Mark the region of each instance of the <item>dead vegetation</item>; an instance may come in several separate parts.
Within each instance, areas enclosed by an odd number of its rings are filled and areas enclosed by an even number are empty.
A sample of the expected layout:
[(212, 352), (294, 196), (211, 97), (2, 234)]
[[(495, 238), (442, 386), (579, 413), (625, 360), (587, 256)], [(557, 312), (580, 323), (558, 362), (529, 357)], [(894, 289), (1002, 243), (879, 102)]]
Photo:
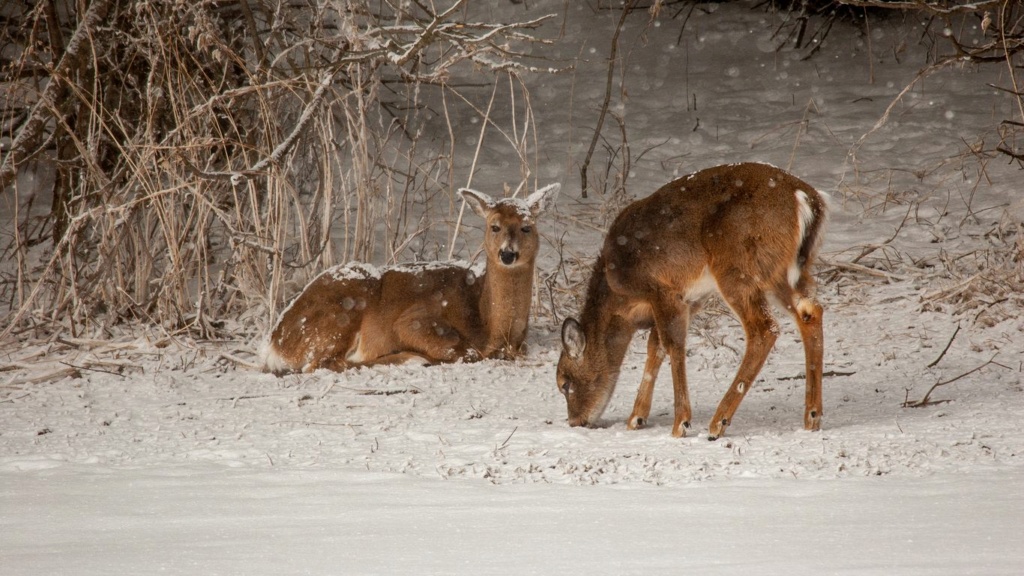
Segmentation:
[[(10, 313), (0, 325), (3, 338), (38, 338), (61, 332), (73, 337), (110, 338), (113, 326), (135, 322), (159, 327), (167, 333), (216, 338), (228, 317), (241, 319), (236, 329), (258, 332), (288, 293), (287, 284), (303, 285), (313, 271), (351, 259), (382, 262), (435, 255), (454, 240), (455, 187), (469, 184), (473, 174), (454, 174), (452, 122), (479, 116), (482, 138), (489, 131), (505, 142), (520, 168), (513, 190), (525, 189), (533, 173), (527, 148), (534, 143), (533, 117), (520, 74), (546, 62), (526, 54), (543, 19), (498, 23), (469, 19), (465, 0), (444, 3), (311, 0), (295, 2), (129, 2), (94, 0), (83, 13), (79, 2), (6, 2), (2, 10), (3, 59), (0, 108), (3, 149), (0, 179), (4, 209), (14, 214), (14, 226), (3, 229), (0, 295)], [(479, 96), (513, 109), (513, 125), (496, 125)], [(52, 194), (26, 182), (35, 176), (52, 179)]]
[[(502, 141), (520, 176), (506, 192), (520, 193), (535, 179), (537, 139), (524, 72), (547, 72), (552, 63), (528, 55), (543, 19), (499, 24), (469, 19), (466, 0), (441, 3), (352, 0), (330, 1), (209, 3), (92, 1), (83, 15), (68, 0), (5, 3), (1, 10), (2, 62), (0, 205), (14, 215), (15, 226), (0, 231), (0, 299), (10, 312), (0, 323), (4, 338), (79, 341), (138, 338), (114, 327), (141, 324), (159, 327), (158, 341), (223, 338), (230, 330), (259, 335), (285, 298), (323, 267), (348, 260), (389, 261), (450, 257), (460, 241), (455, 187), (471, 184), (485, 136)], [(1020, 314), (1024, 280), (1024, 229), (1001, 209), (974, 206), (965, 198), (967, 217), (959, 221), (922, 209), (922, 198), (877, 179), (881, 192), (860, 197), (867, 181), (843, 189), (867, 211), (897, 210), (936, 238), (932, 251), (909, 251), (893, 238), (826, 257), (823, 276), (882, 283), (912, 280), (927, 288), (918, 305), (992, 323)], [(1005, 66), (1007, 83), (994, 88), (1013, 100), (1019, 113), (964, 147), (962, 163), (971, 165), (982, 183), (987, 162), (1011, 162), (1023, 167), (1024, 92), (1018, 82), (1024, 45), (1024, 8), (1017, 2), (891, 2), (879, 0), (762, 1), (757, 8), (775, 11), (777, 48), (816, 55), (841, 16), (864, 27), (866, 39), (876, 17), (926, 19), (928, 32), (915, 40), (932, 46), (928, 63), (892, 103), (893, 110), (918, 81), (947, 66)], [(592, 145), (582, 167), (583, 189), (601, 198), (601, 212), (580, 225), (599, 229), (633, 198), (627, 184), (631, 171), (649, 150), (630, 143), (629, 124), (613, 107), (629, 87), (624, 65), (634, 46), (617, 46), (618, 36), (608, 48), (608, 82), (604, 107), (586, 113), (607, 119), (580, 127)], [(555, 233), (561, 264), (536, 282), (538, 312), (559, 319), (563, 310), (578, 308), (593, 253), (571, 254)], [(621, 26), (649, 27), (656, 18), (684, 29), (691, 15), (714, 4), (680, 0), (596, 2), (591, 9), (621, 11)], [(473, 115), (479, 127), (471, 171), (456, 175), (454, 153), (458, 123)], [(962, 234), (984, 240), (986, 248), (951, 254), (941, 241)], [(52, 179), (52, 195), (40, 194), (23, 179), (29, 173)], [(813, 105), (811, 101), (793, 139), (796, 154)], [(497, 122), (493, 111), (511, 108), (512, 121)], [(862, 179), (855, 147), (851, 152), (852, 173)], [(887, 123), (888, 112), (865, 137)]]

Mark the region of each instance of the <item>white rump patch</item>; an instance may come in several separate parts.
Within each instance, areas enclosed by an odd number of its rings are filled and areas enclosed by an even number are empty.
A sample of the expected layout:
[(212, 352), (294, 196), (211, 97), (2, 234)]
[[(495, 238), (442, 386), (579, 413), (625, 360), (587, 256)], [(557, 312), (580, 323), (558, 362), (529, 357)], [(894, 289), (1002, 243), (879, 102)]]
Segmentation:
[(798, 240), (801, 245), (806, 236), (809, 225), (813, 222), (814, 216), (813, 210), (810, 205), (810, 201), (806, 192), (798, 189), (795, 193), (797, 201), (797, 214), (799, 230)]
[(261, 358), (263, 369), (269, 372), (286, 372), (293, 368), (283, 358), (278, 351), (267, 338), (261, 345), (259, 351), (259, 357)]
[[(798, 237), (798, 246), (802, 245), (806, 238), (806, 235), (814, 219), (814, 213), (807, 193), (802, 190), (796, 190), (795, 195), (797, 203)], [(800, 278), (801, 272), (797, 261), (795, 260), (790, 264), (787, 274), (787, 279), (790, 285), (795, 288)]]

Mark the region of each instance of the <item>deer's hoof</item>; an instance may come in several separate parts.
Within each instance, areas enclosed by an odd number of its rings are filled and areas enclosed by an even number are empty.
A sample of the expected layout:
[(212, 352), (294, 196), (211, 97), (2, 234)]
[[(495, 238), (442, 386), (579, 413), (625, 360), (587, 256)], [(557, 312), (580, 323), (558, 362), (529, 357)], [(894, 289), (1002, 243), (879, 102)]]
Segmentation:
[(627, 430), (635, 430), (643, 427), (646, 423), (646, 418), (639, 416), (631, 416), (627, 423)]

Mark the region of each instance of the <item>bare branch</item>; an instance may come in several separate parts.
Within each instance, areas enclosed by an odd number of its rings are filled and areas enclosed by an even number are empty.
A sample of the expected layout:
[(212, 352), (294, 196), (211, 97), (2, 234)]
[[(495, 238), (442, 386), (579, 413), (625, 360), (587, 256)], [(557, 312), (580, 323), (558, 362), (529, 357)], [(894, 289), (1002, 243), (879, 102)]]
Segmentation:
[(598, 141), (599, 140), (605, 117), (608, 111), (614, 78), (614, 72), (618, 49), (618, 39), (626, 19), (639, 0), (629, 0), (622, 8), (621, 14), (610, 43), (610, 49), (608, 61), (605, 95), (591, 142), (586, 155), (580, 169), (581, 181), (581, 196), (587, 199), (587, 182), (589, 166)]
[(938, 357), (933, 361), (926, 366), (927, 368), (931, 368), (938, 364), (945, 355), (951, 346), (961, 328), (960, 322), (958, 323), (956, 328), (953, 333), (946, 345)]
[(1004, 0), (985, 0), (978, 2), (971, 2), (964, 4), (955, 4), (951, 6), (923, 0), (906, 1), (888, 0), (836, 0), (836, 3), (843, 5), (866, 8), (875, 8), (906, 11), (924, 11), (939, 15), (949, 15), (959, 13), (970, 13), (998, 8)]
[[(421, 147), (418, 140), (438, 121), (425, 92), (453, 93), (451, 78), (488, 88), (509, 75), (549, 71), (543, 54), (519, 46), (551, 43), (533, 35), (551, 16), (508, 22), (464, 21), (465, 0), (391, 2), (314, 0), (306, 3), (189, 3), (92, 1), (77, 25), (53, 26), (56, 16), (75, 13), (72, 0), (45, 0), (32, 9), (35, 25), (19, 29), (8, 84), (31, 103), (0, 111), (11, 149), (5, 147), (0, 170), (5, 187), (37, 152), (54, 150), (64, 179), (59, 180), (61, 205), (42, 221), (21, 210), (4, 255), (12, 254), (18, 272), (8, 284), (12, 311), (0, 320), (0, 338), (107, 332), (112, 325), (141, 320), (167, 333), (213, 336), (225, 315), (243, 318), (247, 330), (262, 332), (289, 290), (326, 266), (349, 260), (397, 259), (399, 251), (440, 254), (451, 226), (431, 228), (437, 208), (410, 210), (410, 204), (452, 190), (457, 146)], [(515, 126), (518, 109), (533, 122), (525, 84), (522, 100), (497, 98), (493, 106), (512, 106), (512, 127), (491, 117), (483, 123), (530, 175), (535, 161), (526, 144), (537, 128)], [(42, 195), (12, 187), (14, 206), (25, 207)], [(460, 95), (459, 112), (478, 111), (474, 97)], [(38, 241), (49, 242), (45, 252), (28, 253)]]
[(928, 391), (920, 401), (904, 401), (903, 407), (923, 407), (940, 402), (930, 400), (931, 394), (938, 388), (957, 381), (983, 369), (988, 366), (993, 365), (1006, 369), (1008, 368), (993, 361), (999, 353), (996, 353), (986, 362), (968, 371), (953, 378), (935, 383)]
[(332, 85), (334, 73), (328, 72), (323, 74), (311, 100), (304, 109), (298, 121), (289, 134), (273, 151), (270, 155), (256, 163), (250, 170), (244, 173), (236, 172), (231, 175), (231, 183), (236, 186), (252, 174), (261, 172), (272, 164), (279, 164), (284, 155), (293, 147), (313, 116), (316, 109), (322, 101), (327, 89)]
[(0, 190), (6, 188), (16, 175), (18, 166), (28, 151), (37, 147), (41, 139), (43, 130), (51, 118), (52, 111), (57, 109), (57, 103), (61, 100), (66, 87), (60, 79), (67, 76), (69, 71), (78, 67), (88, 55), (89, 39), (95, 30), (106, 18), (112, 0), (96, 0), (91, 3), (50, 76), (50, 80), (31, 112), (26, 123), (18, 132), (0, 166)]

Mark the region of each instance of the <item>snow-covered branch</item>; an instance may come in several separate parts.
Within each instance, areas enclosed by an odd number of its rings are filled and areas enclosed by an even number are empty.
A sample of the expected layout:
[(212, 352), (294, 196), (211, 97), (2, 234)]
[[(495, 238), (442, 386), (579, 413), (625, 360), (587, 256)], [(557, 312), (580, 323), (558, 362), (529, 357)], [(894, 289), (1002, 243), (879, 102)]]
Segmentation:
[(0, 165), (0, 191), (7, 187), (16, 175), (19, 164), (29, 152), (40, 144), (45, 126), (51, 121), (52, 111), (58, 109), (58, 103), (67, 87), (65, 79), (72, 70), (81, 64), (86, 57), (90, 38), (99, 24), (103, 22), (113, 0), (95, 0), (88, 8), (50, 75), (50, 79), (24, 124), (17, 132), (8, 152)]
[(913, 11), (924, 11), (939, 15), (949, 15), (959, 13), (967, 13), (997, 9), (1005, 0), (986, 0), (978, 2), (955, 3), (918, 0), (909, 1), (887, 0), (836, 0), (836, 3), (844, 5), (865, 8), (877, 8), (890, 10)]

